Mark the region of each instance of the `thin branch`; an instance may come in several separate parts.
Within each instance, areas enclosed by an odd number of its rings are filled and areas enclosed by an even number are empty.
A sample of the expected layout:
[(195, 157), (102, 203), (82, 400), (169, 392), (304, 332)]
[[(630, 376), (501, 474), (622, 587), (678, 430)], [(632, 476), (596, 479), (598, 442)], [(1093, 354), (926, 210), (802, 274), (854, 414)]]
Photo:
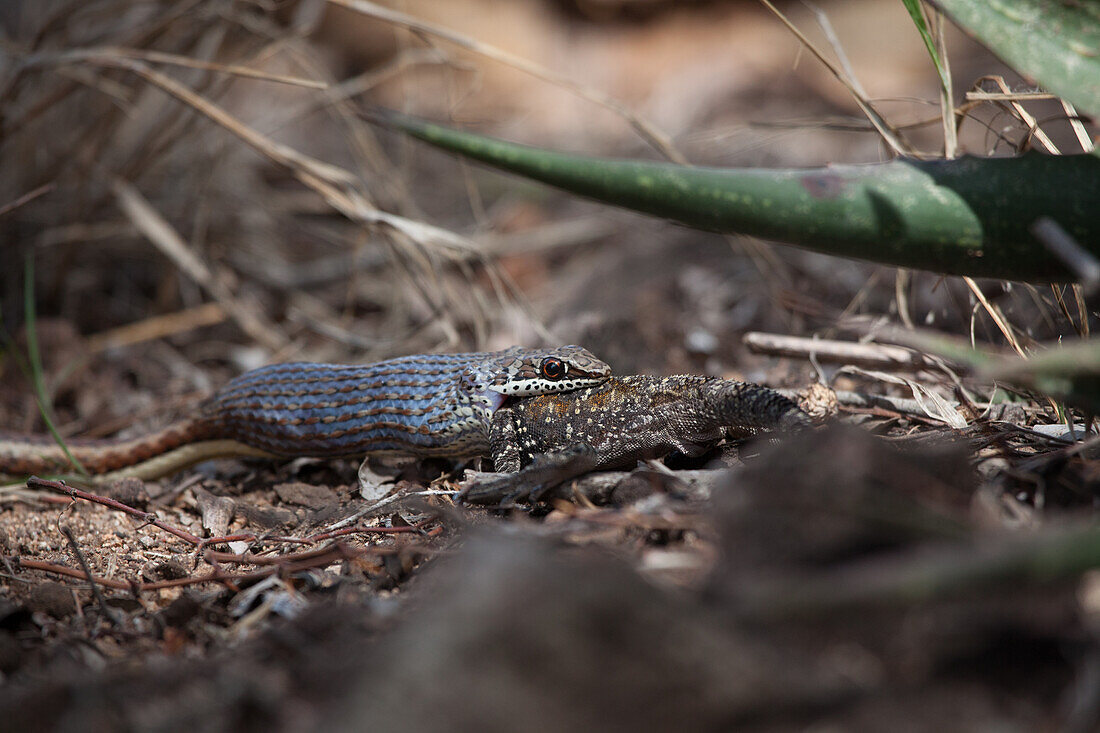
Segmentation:
[(67, 540), (85, 576), (91, 587), (92, 593), (101, 612), (110, 622), (114, 627), (118, 628), (122, 625), (112, 609), (108, 607), (105, 600), (85, 558), (76, 541), (71, 530), (68, 526), (60, 525), (59, 529)]
[(47, 183), (35, 189), (0, 207), (0, 217), (1, 217), (41, 196), (50, 192), (56, 187), (56, 183)]
[(36, 476), (32, 476), (26, 480), (27, 487), (41, 489), (66, 495), (74, 499), (80, 499), (102, 505), (123, 512), (141, 520), (146, 524), (154, 526), (175, 536), (194, 546), (202, 545), (203, 540), (190, 532), (170, 525), (158, 519), (154, 513), (142, 511), (107, 497), (97, 495), (66, 485), (63, 481), (46, 479), (42, 479)]
[(857, 364), (879, 368), (915, 370), (932, 368), (938, 365), (931, 359), (916, 351), (898, 346), (801, 337), (758, 332), (748, 332), (742, 338), (742, 343), (755, 353), (798, 358), (811, 358), (834, 363)]

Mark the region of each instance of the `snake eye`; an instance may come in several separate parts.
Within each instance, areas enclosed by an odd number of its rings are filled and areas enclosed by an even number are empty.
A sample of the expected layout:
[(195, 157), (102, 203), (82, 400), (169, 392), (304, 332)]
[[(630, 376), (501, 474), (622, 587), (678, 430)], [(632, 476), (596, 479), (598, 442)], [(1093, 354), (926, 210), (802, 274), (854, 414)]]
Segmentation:
[(548, 379), (558, 379), (565, 375), (566, 370), (566, 366), (561, 360), (554, 358), (546, 358), (541, 365), (541, 372), (544, 377)]

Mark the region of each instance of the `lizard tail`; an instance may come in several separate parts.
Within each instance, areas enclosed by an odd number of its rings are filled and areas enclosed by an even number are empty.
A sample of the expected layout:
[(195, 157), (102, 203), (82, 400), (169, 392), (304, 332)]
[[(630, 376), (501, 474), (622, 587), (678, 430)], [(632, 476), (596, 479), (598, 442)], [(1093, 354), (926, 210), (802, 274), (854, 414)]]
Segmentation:
[[(179, 421), (158, 431), (135, 438), (123, 440), (92, 440), (74, 439), (66, 442), (66, 449), (94, 481), (124, 476), (134, 476), (145, 479), (163, 476), (197, 462), (221, 456), (259, 455), (266, 457), (270, 455), (232, 440), (223, 440), (214, 422), (200, 418)], [(73, 465), (65, 451), (48, 437), (28, 437), (0, 433), (0, 476), (23, 478), (32, 475), (80, 475), (80, 469)]]
[(759, 432), (796, 432), (813, 426), (813, 419), (792, 400), (776, 391), (753, 383), (725, 380), (716, 380), (706, 385), (714, 408), (726, 425), (743, 434), (753, 434)]

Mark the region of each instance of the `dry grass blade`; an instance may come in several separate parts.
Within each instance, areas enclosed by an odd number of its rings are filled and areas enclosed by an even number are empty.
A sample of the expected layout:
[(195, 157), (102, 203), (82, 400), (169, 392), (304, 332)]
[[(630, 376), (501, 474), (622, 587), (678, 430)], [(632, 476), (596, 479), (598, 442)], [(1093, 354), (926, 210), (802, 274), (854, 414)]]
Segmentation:
[(1021, 357), (1026, 357), (1025, 353), (1021, 347), (1013, 331), (1000, 312), (996, 307), (991, 304), (976, 282), (971, 277), (963, 277), (963, 279), (978, 300), (999, 329), (1006, 340)]
[(140, 62), (106, 54), (89, 57), (88, 61), (110, 67), (122, 68), (133, 72), (192, 107), (237, 136), (275, 162), (294, 170), (300, 170), (327, 181), (343, 185), (355, 185), (358, 179), (342, 168), (325, 163), (300, 153), (291, 147), (276, 142), (241, 122), (218, 106), (171, 78)]
[(104, 50), (124, 56), (156, 63), (160, 63), (218, 72), (253, 79), (319, 90), (326, 90), (329, 84), (317, 80), (270, 73), (237, 65), (208, 62), (174, 54), (133, 49), (122, 49), (110, 48)]
[[(373, 86), (396, 76), (408, 67), (423, 63), (444, 63), (447, 58), (437, 50), (432, 48), (429, 54), (404, 53), (381, 69), (372, 69), (358, 76), (338, 82), (333, 80), (323, 94), (313, 96), (298, 107), (289, 110), (279, 109), (277, 122), (272, 126), (257, 125), (269, 135), (315, 111), (326, 110), (347, 132), (346, 138), (349, 150), (358, 165), (355, 169), (364, 179), (370, 181), (373, 198), (397, 203), (400, 210), (415, 211), (416, 207), (409, 198), (405, 177), (396, 171), (375, 136), (373, 129), (361, 119), (351, 98), (367, 91)], [(324, 63), (304, 49), (293, 47), (286, 50), (294, 62), (318, 78), (325, 78), (329, 72)]]
[(1083, 152), (1091, 152), (1095, 149), (1095, 145), (1084, 125), (1080, 116), (1074, 106), (1069, 102), (1065, 100), (1059, 100), (1069, 119), (1071, 127), (1081, 147)]
[(911, 279), (911, 273), (905, 268), (898, 268), (895, 278), (895, 300), (899, 317), (904, 325), (910, 329), (914, 329), (915, 325), (911, 316), (908, 296)]
[(38, 198), (50, 192), (55, 188), (55, 184), (49, 183), (41, 186), (0, 207), (0, 216), (3, 216), (20, 207), (25, 205)]
[(227, 313), (219, 303), (207, 303), (195, 308), (157, 316), (92, 335), (86, 341), (86, 348), (89, 353), (96, 353), (182, 333), (206, 326), (214, 325), (226, 321)]
[(478, 246), (468, 239), (448, 230), (377, 209), (364, 198), (356, 193), (341, 189), (324, 180), (304, 171), (296, 171), (296, 177), (323, 197), (327, 203), (350, 219), (373, 225), (382, 225), (399, 232), (419, 243), (450, 251), (455, 254), (462, 254), (474, 256), (478, 254)]
[(437, 48), (429, 49), (407, 49), (401, 52), (397, 58), (382, 68), (369, 70), (358, 75), (326, 87), (324, 98), (310, 102), (282, 117), (280, 123), (280, 127), (298, 120), (326, 107), (351, 99), (367, 92), (377, 86), (393, 79), (402, 73), (416, 66), (451, 63)]
[(1049, 153), (1057, 155), (1061, 153), (1049, 137), (1038, 125), (1036, 118), (1027, 111), (1020, 102), (1020, 98), (1031, 98), (1012, 93), (1003, 77), (994, 75), (980, 77), (975, 84), (980, 84), (984, 81), (992, 81), (1001, 91), (1004, 100), (1008, 102), (1016, 116), (1026, 124), (1034, 137)]
[(965, 429), (968, 424), (966, 420), (951, 402), (945, 399), (923, 383), (901, 376), (878, 371), (866, 370), (853, 365), (842, 368), (841, 372), (860, 374), (884, 382), (905, 386), (912, 392), (913, 399), (920, 410), (927, 418), (943, 423), (957, 430)]
[(1090, 334), (1090, 327), (1088, 317), (1088, 309), (1085, 299), (1084, 288), (1078, 284), (1074, 284), (1071, 289), (1074, 294), (1077, 309), (1080, 321), (1078, 332), (1083, 338), (1088, 338)]
[(234, 134), (273, 161), (288, 168), (298, 179), (318, 193), (332, 206), (350, 219), (370, 224), (381, 224), (404, 233), (417, 241), (469, 254), (477, 253), (477, 247), (467, 239), (444, 229), (379, 210), (355, 189), (359, 182), (353, 174), (341, 167), (322, 162), (275, 141), (241, 122), (218, 106), (170, 78), (139, 62), (122, 58), (100, 55), (88, 59), (93, 62), (129, 70), (189, 105)]
[(826, 12), (807, 0), (803, 0), (803, 4), (813, 13), (821, 29), (837, 57), (838, 61), (856, 93), (863, 97), (867, 96), (866, 92), (856, 75), (854, 69)]
[(895, 129), (876, 111), (871, 103), (856, 87), (846, 75), (824, 56), (818, 48), (778, 9), (768, 0), (760, 0), (772, 13), (776, 15), (799, 40), (837, 79), (852, 95), (858, 105), (886, 142), (900, 156), (914, 156), (915, 152), (910, 145), (903, 140)]
[[(237, 136), (272, 161), (284, 167), (296, 178), (323, 198), (326, 203), (351, 221), (388, 230), (399, 235), (394, 238), (406, 258), (415, 258), (419, 248), (445, 257), (449, 262), (475, 261), (484, 266), (490, 265), (478, 246), (466, 238), (449, 230), (380, 210), (362, 192), (360, 179), (344, 168), (323, 162), (275, 141), (229, 114), (224, 109), (171, 78), (136, 60), (107, 56), (89, 58), (92, 63), (129, 70), (190, 106)], [(463, 295), (469, 295), (474, 290), (466, 285), (460, 293), (435, 287), (418, 289), (436, 313), (442, 316), (456, 310), (454, 306)], [(438, 265), (433, 259), (428, 259), (419, 274), (433, 278)], [(484, 312), (475, 304), (474, 312)]]
[(339, 5), (364, 15), (406, 28), (414, 32), (435, 36), (478, 54), (513, 67), (528, 74), (570, 90), (579, 96), (613, 111), (624, 119), (644, 139), (670, 161), (686, 165), (688, 160), (673, 147), (669, 136), (654, 125), (633, 113), (624, 105), (608, 95), (535, 63), (446, 28), (424, 21), (366, 0), (328, 0), (332, 4)]
[(286, 346), (287, 340), (275, 324), (240, 303), (225, 284), (215, 277), (208, 266), (189, 248), (180, 234), (162, 217), (136, 188), (121, 179), (114, 179), (111, 188), (120, 208), (138, 230), (191, 279), (210, 294), (251, 338), (273, 350), (280, 350)]
[(110, 56), (217, 72), (247, 78), (319, 90), (328, 89), (328, 83), (306, 78), (275, 74), (239, 65), (209, 62), (176, 54), (140, 49), (106, 46), (96, 48), (72, 50), (59, 54), (40, 54), (27, 59), (27, 63), (31, 66), (42, 64), (68, 64), (101, 56)]
[(1056, 99), (1055, 95), (1047, 92), (997, 92), (975, 91), (968, 91), (965, 96), (968, 101), (1026, 101), (1047, 100)]
[(1055, 291), (1059, 305), (1063, 312), (1082, 338), (1087, 338), (1090, 332), (1086, 296), (1091, 297), (1100, 289), (1100, 261), (1085, 249), (1054, 220), (1048, 217), (1042, 217), (1035, 222), (1031, 228), (1037, 239), (1064, 262), (1078, 278), (1079, 282), (1071, 286), (1080, 319), (1080, 323), (1075, 323), (1059, 293)]

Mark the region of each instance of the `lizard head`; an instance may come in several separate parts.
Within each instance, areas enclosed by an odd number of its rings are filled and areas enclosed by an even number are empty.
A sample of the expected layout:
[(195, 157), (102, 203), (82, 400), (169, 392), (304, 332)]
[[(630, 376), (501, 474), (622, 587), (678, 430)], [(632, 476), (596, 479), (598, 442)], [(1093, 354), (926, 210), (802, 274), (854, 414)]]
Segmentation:
[(574, 390), (600, 384), (612, 374), (608, 365), (580, 346), (568, 345), (549, 349), (528, 349), (514, 347), (498, 353), (494, 367), (487, 384), (487, 389), (504, 397), (519, 397)]

